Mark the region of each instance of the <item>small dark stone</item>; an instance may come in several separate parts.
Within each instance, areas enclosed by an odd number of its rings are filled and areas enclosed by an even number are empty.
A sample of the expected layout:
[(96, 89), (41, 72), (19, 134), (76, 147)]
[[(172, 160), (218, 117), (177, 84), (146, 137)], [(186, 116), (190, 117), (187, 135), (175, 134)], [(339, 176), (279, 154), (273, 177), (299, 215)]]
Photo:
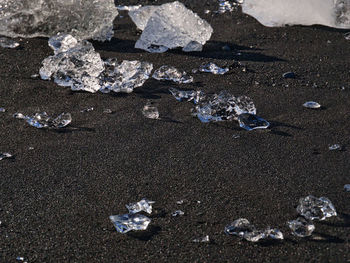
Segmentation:
[(285, 78), (295, 78), (296, 76), (294, 72), (287, 72), (282, 75), (284, 79)]

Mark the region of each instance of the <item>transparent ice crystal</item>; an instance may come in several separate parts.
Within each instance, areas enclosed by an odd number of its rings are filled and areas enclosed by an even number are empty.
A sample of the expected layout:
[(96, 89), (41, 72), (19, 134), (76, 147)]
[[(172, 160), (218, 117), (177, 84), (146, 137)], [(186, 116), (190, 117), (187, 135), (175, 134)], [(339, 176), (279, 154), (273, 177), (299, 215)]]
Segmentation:
[[(165, 52), (168, 48), (171, 49), (179, 47), (186, 47), (191, 41), (195, 41), (200, 44), (203, 45), (209, 40), (213, 31), (212, 27), (204, 20), (190, 10), (185, 7), (182, 3), (175, 1), (175, 2), (164, 4), (158, 7), (152, 12), (152, 10), (149, 11), (151, 14), (148, 19), (147, 23), (140, 38), (135, 44), (135, 48), (143, 49), (149, 52)], [(138, 27), (142, 28), (145, 20), (149, 16), (145, 14), (145, 19), (142, 18), (143, 23), (139, 23)], [(185, 50), (190, 51), (188, 46)]]
[(152, 105), (149, 101), (143, 108), (142, 112), (145, 117), (151, 119), (159, 119), (159, 112), (157, 107), (156, 106), (152, 106)]
[(229, 68), (221, 68), (215, 64), (211, 62), (210, 63), (204, 64), (200, 66), (199, 71), (222, 75), (228, 72), (229, 70)]
[(342, 146), (339, 144), (334, 144), (330, 146), (329, 145), (329, 150), (334, 151), (338, 150), (338, 151), (342, 150)]
[(192, 242), (197, 243), (206, 243), (210, 242), (209, 235), (206, 235), (206, 236), (193, 239)]
[(31, 116), (25, 116), (25, 118), (28, 124), (32, 126), (40, 129), (43, 128), (50, 128), (57, 129), (65, 127), (71, 123), (72, 119), (71, 114), (69, 113), (63, 113), (58, 116), (55, 118), (49, 116), (46, 112), (41, 112), (43, 113), (36, 113), (35, 115)]
[(132, 230), (146, 230), (148, 226), (151, 221), (151, 219), (141, 214), (125, 214), (121, 215), (113, 215), (109, 217), (118, 232), (122, 233), (126, 233)]
[(318, 103), (313, 101), (307, 101), (309, 102), (305, 102), (303, 105), (304, 107), (312, 109), (317, 109), (321, 107), (322, 106)]
[[(0, 37), (0, 47), (5, 48), (15, 48), (19, 46), (19, 43), (9, 38), (5, 37)], [(1, 8), (0, 11), (1, 13)]]
[(243, 113), (238, 116), (238, 121), (241, 128), (245, 128), (244, 129), (249, 131), (257, 129), (265, 129), (269, 127), (270, 125), (270, 123), (262, 118), (256, 115), (247, 113)]
[(102, 41), (111, 39), (113, 35), (113, 20), (119, 14), (113, 0), (95, 1), (97, 0), (71, 0), (67, 1), (59, 0), (0, 0), (0, 35), (12, 37), (50, 37), (59, 33), (63, 33), (70, 34), (79, 39), (93, 39)]
[(1, 153), (0, 154), (0, 161), (7, 158), (11, 158), (14, 156), (12, 154), (5, 152)]
[(184, 212), (180, 210), (177, 210), (173, 212), (172, 215), (173, 217), (182, 216), (185, 214)]
[(193, 101), (195, 104), (199, 102), (198, 101), (202, 100), (205, 95), (204, 94), (202, 91), (186, 90), (181, 90), (174, 88), (170, 88), (169, 90), (172, 95), (177, 99), (175, 100), (181, 101), (185, 100), (189, 101)]
[(278, 0), (250, 0), (244, 2), (242, 5), (242, 11), (247, 14), (252, 16), (258, 20), (262, 24), (270, 27), (299, 24), (300, 25), (311, 25), (318, 24), (338, 28), (350, 28), (350, 0), (286, 0), (282, 1)]
[(345, 184), (344, 186), (344, 190), (347, 192), (350, 192), (350, 184)]
[(126, 207), (129, 211), (130, 214), (133, 214), (138, 213), (142, 211), (147, 212), (145, 213), (151, 214), (152, 212), (152, 204), (156, 203), (154, 201), (150, 201), (144, 198), (138, 202), (134, 203), (129, 203), (131, 204), (126, 205)]
[(137, 10), (143, 6), (139, 5), (134, 5), (130, 6), (122, 5), (118, 5), (117, 8), (118, 10), (123, 11), (132, 11)]
[(193, 77), (186, 74), (188, 73), (184, 72), (181, 72), (177, 69), (176, 68), (171, 66), (163, 65), (153, 73), (152, 77), (155, 79), (160, 80), (168, 80), (173, 81), (177, 83), (189, 83), (193, 82)]
[(203, 47), (203, 45), (202, 44), (197, 42), (198, 41), (193, 41), (189, 42), (185, 47), (184, 46), (182, 50), (185, 52), (195, 52), (199, 51), (198, 52), (202, 51)]
[(146, 26), (148, 21), (153, 14), (154, 12), (159, 6), (156, 6), (150, 5), (148, 6), (144, 6), (134, 10), (130, 10), (128, 14), (139, 30), (144, 30)]
[(0, 113), (6, 112), (6, 109), (2, 107), (0, 107)]
[(315, 228), (314, 224), (310, 221), (309, 221), (302, 217), (298, 217), (296, 220), (292, 220), (287, 222), (287, 224), (292, 231), (292, 234), (298, 237), (304, 237), (311, 236), (313, 231), (315, 230)]
[(337, 213), (334, 206), (328, 198), (324, 197), (317, 198), (311, 195), (308, 196), (299, 200), (299, 204), (297, 207), (297, 212), (304, 217), (309, 220), (324, 220), (329, 217), (336, 216), (337, 216)]

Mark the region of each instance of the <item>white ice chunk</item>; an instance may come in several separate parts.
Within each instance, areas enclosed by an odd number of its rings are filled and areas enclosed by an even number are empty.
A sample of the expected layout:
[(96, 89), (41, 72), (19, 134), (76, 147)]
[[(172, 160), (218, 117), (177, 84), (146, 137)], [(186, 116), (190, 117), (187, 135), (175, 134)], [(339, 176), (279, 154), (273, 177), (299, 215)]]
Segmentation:
[(128, 14), (132, 20), (136, 25), (138, 29), (143, 30), (144, 30), (150, 17), (152, 16), (154, 12), (159, 6), (144, 6), (134, 10), (130, 10)]

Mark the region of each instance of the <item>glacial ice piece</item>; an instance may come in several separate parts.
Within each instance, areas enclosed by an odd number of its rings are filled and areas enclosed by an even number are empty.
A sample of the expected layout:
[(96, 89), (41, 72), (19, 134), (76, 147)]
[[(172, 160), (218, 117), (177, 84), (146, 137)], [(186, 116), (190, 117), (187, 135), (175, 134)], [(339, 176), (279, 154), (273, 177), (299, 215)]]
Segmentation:
[(193, 41), (189, 42), (185, 47), (184, 46), (182, 50), (185, 52), (199, 52), (203, 50), (203, 45), (199, 43), (196, 41)]
[(117, 92), (131, 93), (134, 89), (134, 88), (142, 86), (149, 77), (153, 68), (152, 64), (147, 62), (131, 61), (125, 60), (118, 64), (116, 59), (107, 59), (104, 63), (105, 69), (99, 76), (101, 86), (100, 91), (104, 93), (109, 93), (110, 91)]
[(117, 8), (115, 7), (114, 0), (97, 1), (93, 0), (71, 0), (67, 1), (59, 0), (2, 0), (0, 3), (0, 35), (12, 37), (50, 37), (59, 33), (64, 33), (73, 35), (76, 39), (93, 39), (103, 41), (110, 40), (113, 35), (113, 20), (118, 14)]
[(2, 107), (0, 107), (0, 113), (2, 113), (6, 112), (6, 109)]
[(94, 107), (87, 107), (89, 108), (85, 108), (79, 111), (82, 113), (94, 111)]
[(180, 101), (185, 100), (190, 101), (194, 99), (196, 95), (197, 92), (193, 90), (189, 90), (187, 91), (183, 90), (179, 90), (175, 88), (169, 88), (170, 93), (176, 98), (176, 100)]
[(153, 213), (152, 212), (152, 204), (156, 203), (154, 201), (150, 201), (144, 198), (138, 202), (134, 203), (129, 203), (131, 204), (126, 205), (126, 207), (129, 211), (130, 214), (134, 214), (143, 211), (149, 214)]
[(317, 198), (311, 195), (308, 196), (299, 200), (299, 204), (297, 207), (297, 212), (304, 217), (309, 220), (324, 220), (329, 217), (336, 216), (337, 216), (337, 213), (334, 206), (328, 198), (324, 197)]
[(238, 8), (236, 7), (243, 3), (243, 0), (238, 0), (234, 1), (234, 0), (229, 1), (223, 0), (219, 0), (219, 7), (218, 11), (215, 12), (221, 14), (228, 12), (233, 12), (233, 11)]
[(185, 7), (182, 3), (175, 1), (175, 2), (164, 4), (160, 6), (151, 14), (140, 38), (135, 44), (135, 48), (143, 49), (149, 52), (165, 52), (167, 48), (171, 49), (179, 47), (186, 47), (191, 41), (195, 41), (202, 45), (204, 45), (210, 38), (213, 31), (212, 27), (204, 20), (190, 10)]
[(221, 68), (215, 64), (211, 62), (210, 63), (204, 64), (199, 67), (199, 71), (222, 75), (228, 72), (229, 70), (229, 68)]
[(344, 33), (344, 37), (346, 40), (350, 40), (350, 32), (349, 32), (345, 34)]
[(120, 11), (132, 11), (137, 10), (143, 6), (141, 5), (133, 5), (129, 6), (123, 5), (118, 5), (116, 8)]
[(317, 109), (321, 107), (322, 106), (318, 103), (313, 101), (307, 101), (309, 102), (305, 102), (303, 105), (304, 107), (312, 109)]
[(144, 30), (146, 26), (148, 21), (153, 14), (154, 12), (159, 6), (150, 5), (148, 6), (144, 6), (134, 10), (130, 10), (128, 14), (137, 27), (139, 29), (143, 31)]
[(160, 80), (168, 80), (173, 81), (177, 83), (189, 83), (193, 82), (193, 77), (188, 75), (187, 74), (186, 72), (182, 72), (182, 73), (177, 69), (176, 68), (171, 66), (163, 65), (153, 73), (152, 77), (155, 79)]
[(311, 236), (313, 231), (315, 230), (315, 228), (314, 224), (310, 221), (307, 220), (302, 217), (298, 217), (296, 220), (292, 220), (287, 222), (287, 224), (292, 231), (292, 234), (298, 237), (304, 237)]
[[(9, 38), (5, 37), (0, 37), (0, 47), (5, 48), (15, 48), (19, 46), (19, 43)], [(0, 7), (0, 14), (1, 12), (1, 5)], [(1, 20), (0, 22), (1, 23)], [(0, 25), (1, 27), (1, 24)]]
[(185, 214), (184, 212), (180, 210), (177, 210), (173, 212), (172, 215), (173, 217), (182, 216)]
[(13, 117), (17, 119), (24, 119), (27, 117), (21, 113), (16, 113), (12, 115), (14, 116)]
[(342, 150), (342, 146), (339, 144), (334, 144), (330, 146), (329, 145), (329, 150), (334, 151), (334, 150), (338, 150), (338, 151)]
[(32, 126), (40, 129), (43, 128), (50, 128), (57, 129), (65, 127), (71, 123), (72, 119), (71, 114), (69, 113), (63, 113), (58, 116), (58, 117), (54, 118), (50, 117), (46, 112), (41, 112), (43, 113), (37, 113), (33, 116), (25, 116), (25, 118), (28, 124)]
[(159, 117), (159, 112), (157, 107), (153, 106), (152, 105), (149, 101), (143, 108), (142, 112), (145, 117), (151, 119), (158, 119)]
[(279, 240), (283, 240), (284, 238), (283, 234), (279, 229), (273, 228), (267, 228), (265, 231), (265, 235), (272, 239)]
[(16, 257), (16, 260), (19, 261), (24, 261), (25, 260), (24, 257), (20, 256)]
[(350, 192), (350, 184), (345, 184), (344, 186), (344, 190), (347, 192)]
[(210, 235), (206, 235), (206, 236), (193, 239), (192, 242), (197, 243), (206, 243), (210, 241), (209, 236)]
[(5, 152), (4, 153), (0, 153), (0, 161), (7, 158), (11, 158), (14, 156), (12, 154)]
[(277, 27), (287, 25), (311, 25), (318, 24), (338, 28), (350, 28), (350, 0), (293, 0), (248, 0), (243, 2), (242, 7), (243, 12), (255, 18), (262, 24), (269, 27)]
[(146, 230), (148, 226), (151, 221), (151, 219), (141, 214), (125, 214), (121, 215), (113, 215), (109, 217), (118, 232), (122, 233), (126, 233), (132, 230)]
[(269, 127), (270, 125), (270, 123), (262, 118), (256, 115), (247, 113), (243, 113), (238, 116), (238, 121), (241, 128), (245, 128), (244, 129), (249, 131), (257, 129), (265, 129)]
[(56, 83), (61, 86), (70, 86), (72, 90), (82, 90), (90, 92), (95, 92), (100, 89), (100, 86), (98, 77), (104, 69), (104, 64), (99, 54), (94, 49), (91, 43), (85, 40), (84, 41), (76, 42), (72, 36), (66, 36), (61, 35), (53, 37), (49, 40), (49, 44), (53, 49), (56, 54), (43, 60), (42, 65), (39, 72), (42, 79), (47, 80), (53, 78)]

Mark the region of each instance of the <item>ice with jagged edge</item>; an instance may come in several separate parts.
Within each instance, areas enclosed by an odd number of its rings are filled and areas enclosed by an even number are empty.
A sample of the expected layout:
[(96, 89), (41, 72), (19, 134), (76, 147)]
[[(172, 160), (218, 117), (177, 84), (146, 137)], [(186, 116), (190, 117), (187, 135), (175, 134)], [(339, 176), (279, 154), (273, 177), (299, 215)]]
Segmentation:
[(67, 1), (61, 0), (0, 0), (0, 35), (12, 37), (50, 37), (59, 33), (64, 33), (72, 35), (79, 39), (93, 39), (103, 41), (110, 40), (113, 35), (113, 22), (118, 13), (114, 0), (105, 0), (101, 1), (91, 0), (71, 0)]
[(129, 203), (131, 204), (126, 205), (126, 207), (129, 211), (130, 214), (135, 214), (140, 212), (143, 211), (149, 214), (153, 213), (152, 212), (152, 204), (156, 203), (147, 199), (144, 198), (138, 202), (134, 203)]
[(5, 37), (0, 37), (0, 47), (5, 48), (10, 48), (12, 49), (18, 47), (20, 44), (17, 42), (9, 38)]
[(298, 237), (306, 237), (311, 236), (313, 232), (315, 229), (315, 225), (310, 221), (302, 217), (298, 217), (296, 220), (292, 220), (287, 222), (288, 227), (291, 229), (293, 235), (297, 236)]
[(22, 119), (26, 120), (28, 124), (36, 128), (40, 129), (45, 128), (56, 129), (63, 128), (70, 124), (72, 120), (71, 114), (69, 113), (62, 113), (56, 117), (49, 116), (46, 112), (42, 112), (40, 113), (36, 113), (33, 115), (24, 115), (21, 113), (16, 113), (15, 112), (14, 117), (18, 119)]
[(229, 70), (229, 68), (222, 68), (216, 65), (215, 63), (210, 62), (208, 63), (203, 64), (199, 67), (199, 71), (201, 72), (205, 72), (210, 73), (217, 75), (217, 74), (222, 75), (228, 72)]
[(183, 71), (184, 72), (179, 71), (179, 70), (172, 66), (163, 65), (153, 73), (152, 77), (157, 80), (168, 80), (173, 81), (177, 83), (189, 83), (193, 82), (193, 77), (188, 75), (187, 74), (187, 73)]
[(336, 216), (337, 216), (337, 213), (335, 208), (331, 201), (328, 198), (324, 197), (317, 198), (317, 197), (310, 195), (304, 198), (300, 198), (299, 203), (297, 207), (297, 212), (304, 217), (309, 220), (324, 220), (329, 217)]
[(109, 216), (110, 219), (114, 225), (117, 231), (121, 233), (126, 233), (132, 230), (146, 230), (148, 226), (151, 221), (151, 219), (141, 214), (134, 214), (130, 213), (132, 214), (115, 215)]
[[(143, 21), (148, 18), (147, 23), (140, 38), (135, 44), (135, 48), (142, 49), (154, 53), (159, 53), (167, 51), (169, 49), (180, 47), (185, 47), (192, 41), (198, 42), (199, 44), (204, 45), (210, 38), (213, 31), (212, 27), (204, 20), (190, 10), (185, 7), (182, 3), (175, 1), (175, 2), (164, 4), (157, 7), (152, 13), (152, 9), (145, 11), (146, 15), (144, 15), (145, 19), (140, 19)], [(143, 27), (144, 22), (138, 24), (139, 29)], [(149, 12), (151, 14), (148, 19)], [(199, 48), (196, 45), (196, 50)], [(190, 51), (187, 46), (187, 51)]]
[(313, 25), (318, 24), (338, 28), (350, 28), (350, 0), (282, 0), (251, 0), (243, 2), (242, 7), (243, 12), (254, 17), (262, 24), (269, 27), (277, 27), (287, 25)]
[(134, 10), (130, 10), (128, 14), (139, 30), (144, 30), (146, 26), (148, 21), (153, 14), (154, 12), (160, 6), (154, 5), (147, 5), (149, 6), (144, 6)]

